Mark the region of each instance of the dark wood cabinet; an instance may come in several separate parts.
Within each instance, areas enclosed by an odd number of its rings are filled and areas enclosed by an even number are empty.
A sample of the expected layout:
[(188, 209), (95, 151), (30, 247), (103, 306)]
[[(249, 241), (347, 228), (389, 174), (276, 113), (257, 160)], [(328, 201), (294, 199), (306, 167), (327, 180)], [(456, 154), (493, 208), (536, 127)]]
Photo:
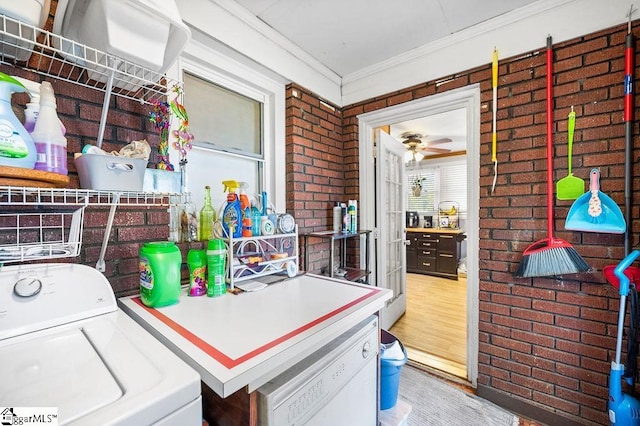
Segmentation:
[(461, 243), (466, 237), (462, 231), (452, 230), (422, 229), (424, 230), (407, 230), (407, 239), (409, 243), (406, 248), (406, 264), (407, 272), (418, 273), (440, 276), (457, 280), (457, 270), (461, 252)]

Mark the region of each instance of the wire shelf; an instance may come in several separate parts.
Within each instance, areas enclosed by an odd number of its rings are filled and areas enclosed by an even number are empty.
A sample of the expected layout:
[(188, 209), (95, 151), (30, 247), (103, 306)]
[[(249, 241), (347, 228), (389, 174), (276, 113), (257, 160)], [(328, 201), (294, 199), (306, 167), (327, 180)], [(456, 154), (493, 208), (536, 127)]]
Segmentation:
[(41, 74), (105, 92), (109, 91), (118, 96), (146, 103), (152, 103), (157, 100), (164, 100), (168, 92), (179, 83), (168, 78), (164, 75), (111, 54), (106, 53), (4, 15), (0, 14), (0, 62), (14, 66), (18, 66)]
[(82, 189), (56, 188), (40, 188), (0, 186), (0, 205), (43, 206), (109, 206), (113, 205), (124, 206), (167, 206), (180, 203), (182, 198), (180, 194), (140, 192), (118, 192)]
[(67, 211), (59, 210), (42, 210), (31, 212), (23, 212), (19, 214), (5, 213), (0, 214), (0, 236), (2, 243), (0, 247), (0, 264), (49, 259), (73, 257), (78, 256), (81, 249), (84, 207)]

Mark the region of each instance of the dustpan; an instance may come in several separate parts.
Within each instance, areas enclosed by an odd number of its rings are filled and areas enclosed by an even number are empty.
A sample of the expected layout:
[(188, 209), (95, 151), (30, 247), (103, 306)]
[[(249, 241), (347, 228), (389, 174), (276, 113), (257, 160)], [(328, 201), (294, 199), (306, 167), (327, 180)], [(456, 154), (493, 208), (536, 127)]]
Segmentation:
[(589, 232), (610, 233), (625, 233), (626, 229), (626, 222), (620, 209), (616, 203), (608, 196), (599, 190), (599, 185), (600, 174), (598, 169), (592, 169), (590, 173), (590, 190), (581, 196), (574, 202), (569, 211), (566, 219), (565, 226), (566, 230), (573, 230)]

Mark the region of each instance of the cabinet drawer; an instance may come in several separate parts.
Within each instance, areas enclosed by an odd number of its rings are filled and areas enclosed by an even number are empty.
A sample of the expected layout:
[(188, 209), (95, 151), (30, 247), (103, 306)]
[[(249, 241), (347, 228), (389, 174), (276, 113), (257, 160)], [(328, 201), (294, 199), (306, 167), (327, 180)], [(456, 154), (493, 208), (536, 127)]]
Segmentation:
[(436, 262), (437, 258), (436, 257), (432, 257), (418, 256), (418, 264), (417, 266), (420, 271), (424, 271), (435, 272), (436, 270)]
[(439, 235), (437, 234), (423, 233), (421, 234), (420, 234), (418, 238), (421, 240), (428, 241), (437, 242), (438, 240)]
[(436, 250), (434, 249), (421, 249), (418, 253), (419, 256), (426, 257), (436, 257)]
[(452, 253), (446, 253), (440, 252), (437, 257), (438, 267), (438, 272), (446, 273), (451, 274), (457, 274), (457, 261), (456, 256)]
[(435, 249), (437, 245), (437, 242), (433, 241), (431, 241), (419, 240), (418, 247), (420, 249)]
[(438, 249), (444, 251), (455, 252), (457, 243), (455, 235), (442, 234), (439, 238), (439, 242)]

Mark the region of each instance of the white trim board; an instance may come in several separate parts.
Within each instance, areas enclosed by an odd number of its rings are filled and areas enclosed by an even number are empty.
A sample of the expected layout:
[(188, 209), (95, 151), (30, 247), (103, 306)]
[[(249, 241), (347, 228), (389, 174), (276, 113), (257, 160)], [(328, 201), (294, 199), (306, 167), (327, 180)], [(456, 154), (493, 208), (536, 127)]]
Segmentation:
[[(466, 229), (467, 240), (467, 377), (473, 387), (477, 386), (478, 367), (479, 323), (479, 209), (480, 127), (480, 84), (468, 86), (364, 114), (358, 115), (359, 131), (359, 175), (360, 219), (362, 228), (374, 230), (371, 247), (375, 246), (374, 239), (378, 236), (375, 227), (375, 201), (371, 195), (375, 193), (374, 144), (374, 128), (461, 108), (466, 109), (467, 157), (468, 213)], [(375, 255), (372, 259), (372, 270), (375, 270)]]

